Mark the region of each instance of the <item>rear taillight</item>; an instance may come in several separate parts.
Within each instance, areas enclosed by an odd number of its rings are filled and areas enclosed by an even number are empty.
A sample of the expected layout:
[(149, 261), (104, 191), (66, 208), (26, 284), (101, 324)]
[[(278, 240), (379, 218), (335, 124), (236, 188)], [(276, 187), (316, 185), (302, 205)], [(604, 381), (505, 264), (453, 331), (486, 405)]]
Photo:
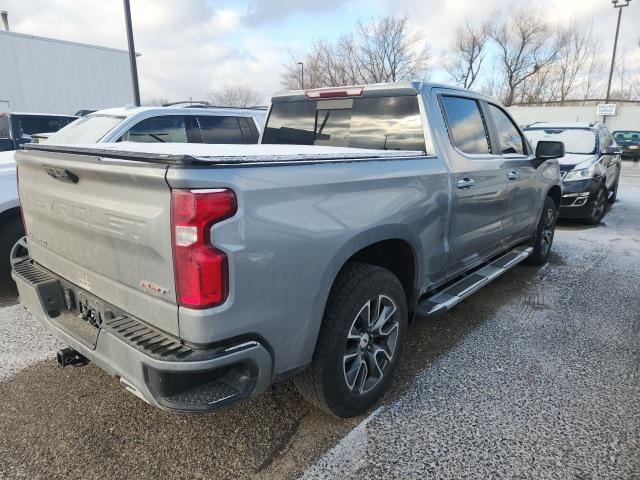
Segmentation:
[(172, 210), (173, 248), (177, 301), (182, 306), (199, 309), (212, 307), (223, 303), (228, 295), (228, 264), (226, 255), (213, 247), (210, 232), (213, 224), (234, 215), (238, 209), (235, 194), (230, 190), (225, 189), (213, 190), (177, 190), (172, 190)]

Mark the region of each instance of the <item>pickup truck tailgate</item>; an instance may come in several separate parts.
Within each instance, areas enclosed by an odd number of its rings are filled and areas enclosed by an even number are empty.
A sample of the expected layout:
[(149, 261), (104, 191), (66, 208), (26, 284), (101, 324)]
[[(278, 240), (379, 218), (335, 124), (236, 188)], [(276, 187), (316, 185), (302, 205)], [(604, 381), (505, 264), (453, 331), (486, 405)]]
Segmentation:
[(15, 155), (19, 169), (20, 198), (27, 232), (30, 256), (39, 264), (105, 301), (167, 332), (178, 335), (178, 317), (175, 293), (170, 223), (171, 193), (165, 179), (167, 166), (139, 161), (108, 160), (89, 155), (31, 151), (21, 151)]

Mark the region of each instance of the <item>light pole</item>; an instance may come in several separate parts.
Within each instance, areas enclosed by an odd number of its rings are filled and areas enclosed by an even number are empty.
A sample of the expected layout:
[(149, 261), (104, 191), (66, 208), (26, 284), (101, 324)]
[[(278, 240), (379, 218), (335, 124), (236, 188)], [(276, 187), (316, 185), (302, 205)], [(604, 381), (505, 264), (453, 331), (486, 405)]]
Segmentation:
[(123, 0), (124, 2), (125, 17), (127, 34), (130, 65), (132, 83), (134, 100), (134, 104), (137, 106), (141, 105), (137, 70), (136, 55), (134, 44), (130, 6), (129, 0)]
[[(629, 6), (631, 0), (611, 0), (614, 8), (618, 9), (618, 16), (614, 44), (613, 52), (606, 96), (605, 103), (609, 104), (611, 90), (613, 73), (614, 73), (616, 53), (622, 14), (622, 8)], [(603, 123), (606, 123), (606, 116), (603, 116)], [(620, 2), (622, 1), (626, 2), (623, 4)]]
[(297, 62), (298, 66), (299, 64), (301, 68), (301, 88), (304, 89), (304, 63), (302, 62)]

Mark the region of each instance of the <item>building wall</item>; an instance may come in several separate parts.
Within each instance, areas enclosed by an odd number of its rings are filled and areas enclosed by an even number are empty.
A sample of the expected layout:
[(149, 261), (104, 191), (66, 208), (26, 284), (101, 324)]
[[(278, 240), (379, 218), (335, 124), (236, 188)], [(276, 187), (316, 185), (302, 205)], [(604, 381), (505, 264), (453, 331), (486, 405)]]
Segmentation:
[[(602, 121), (602, 117), (597, 115), (597, 105), (576, 106), (513, 106), (508, 109), (520, 125), (527, 125), (536, 122), (591, 122)], [(640, 103), (634, 103), (620, 104), (619, 102), (616, 116), (607, 117), (606, 124), (611, 131), (616, 130), (640, 130)]]
[(68, 114), (72, 114), (81, 109), (98, 109), (125, 105), (133, 102), (131, 87), (128, 55), (126, 51), (62, 41), (4, 31), (0, 31), (0, 110)]

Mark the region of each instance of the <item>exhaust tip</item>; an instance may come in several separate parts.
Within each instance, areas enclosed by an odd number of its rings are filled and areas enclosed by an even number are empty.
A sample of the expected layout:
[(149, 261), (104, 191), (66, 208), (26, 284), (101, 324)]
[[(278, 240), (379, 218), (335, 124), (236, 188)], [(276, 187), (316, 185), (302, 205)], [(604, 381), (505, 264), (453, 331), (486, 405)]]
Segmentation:
[(72, 366), (84, 366), (89, 362), (87, 358), (78, 352), (71, 348), (65, 348), (58, 351), (56, 355), (58, 363), (61, 367)]

